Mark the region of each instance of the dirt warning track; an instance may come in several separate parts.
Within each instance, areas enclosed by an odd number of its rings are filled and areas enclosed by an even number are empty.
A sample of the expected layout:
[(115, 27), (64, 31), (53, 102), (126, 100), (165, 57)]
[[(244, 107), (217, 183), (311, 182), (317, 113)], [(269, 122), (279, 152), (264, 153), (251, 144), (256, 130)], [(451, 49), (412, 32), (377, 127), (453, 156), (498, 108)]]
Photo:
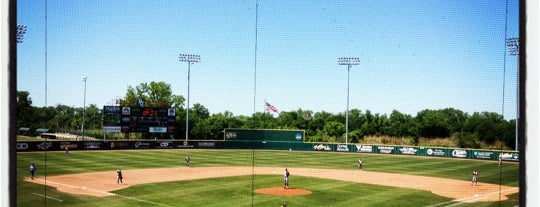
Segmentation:
[[(274, 167), (180, 167), (174, 168), (139, 169), (135, 170), (122, 170), (124, 178), (124, 184), (116, 184), (116, 171), (98, 172), (62, 175), (42, 177), (38, 177), (33, 180), (28, 178), (24, 181), (55, 187), (58, 191), (74, 194), (88, 195), (101, 197), (114, 195), (113, 191), (140, 184), (212, 178), (250, 175), (254, 173), (258, 175), (281, 175), (284, 168)], [(288, 168), (292, 176), (303, 176), (330, 179), (351, 182), (415, 189), (429, 191), (435, 194), (464, 202), (507, 200), (507, 195), (519, 192), (519, 188), (478, 182), (474, 187), (467, 181), (421, 176), (352, 170), (297, 168)], [(301, 190), (302, 186), (290, 186)]]

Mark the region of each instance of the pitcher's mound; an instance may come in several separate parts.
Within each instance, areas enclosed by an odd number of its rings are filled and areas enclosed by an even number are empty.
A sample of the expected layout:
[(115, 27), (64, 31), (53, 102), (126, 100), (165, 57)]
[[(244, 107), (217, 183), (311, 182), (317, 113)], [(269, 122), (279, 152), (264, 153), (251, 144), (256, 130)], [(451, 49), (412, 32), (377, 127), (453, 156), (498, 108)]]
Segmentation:
[(286, 196), (295, 196), (308, 195), (312, 193), (310, 190), (303, 189), (291, 188), (286, 189), (282, 187), (273, 187), (271, 188), (266, 188), (256, 189), (255, 192), (259, 194), (269, 195)]

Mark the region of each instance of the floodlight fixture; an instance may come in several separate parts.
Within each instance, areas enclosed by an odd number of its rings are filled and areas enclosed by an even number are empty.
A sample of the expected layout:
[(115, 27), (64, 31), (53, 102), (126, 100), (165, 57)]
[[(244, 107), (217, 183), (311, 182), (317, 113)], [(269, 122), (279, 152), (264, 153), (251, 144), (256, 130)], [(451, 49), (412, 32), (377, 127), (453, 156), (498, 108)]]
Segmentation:
[(506, 39), (506, 43), (508, 50), (509, 54), (512, 55), (519, 55), (519, 38), (515, 37), (511, 37), (513, 38), (508, 38)]
[(23, 41), (24, 34), (26, 33), (27, 27), (27, 26), (22, 24), (18, 24), (17, 27), (17, 33), (16, 31), (17, 39), (17, 43), (22, 43)]
[(187, 54), (179, 54), (179, 61), (182, 62), (188, 62), (188, 90), (187, 95), (186, 114), (186, 123), (185, 138), (186, 142), (188, 141), (189, 131), (189, 111), (190, 91), (190, 66), (191, 64), (200, 62), (200, 57), (199, 55)]
[(182, 62), (196, 63), (200, 62), (200, 57), (199, 55), (185, 54), (179, 54), (179, 61)]
[(359, 58), (355, 57), (341, 57), (343, 58), (338, 58), (338, 64), (341, 65), (359, 65), (360, 62)]

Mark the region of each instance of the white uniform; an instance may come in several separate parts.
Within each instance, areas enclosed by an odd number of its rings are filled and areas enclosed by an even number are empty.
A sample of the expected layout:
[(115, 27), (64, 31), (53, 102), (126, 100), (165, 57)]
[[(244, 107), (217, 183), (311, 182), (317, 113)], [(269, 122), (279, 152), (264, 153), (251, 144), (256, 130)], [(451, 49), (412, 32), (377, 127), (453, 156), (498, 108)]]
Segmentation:
[(474, 170), (472, 176), (473, 174), (471, 186), (473, 184), (477, 184), (478, 172), (477, 170)]

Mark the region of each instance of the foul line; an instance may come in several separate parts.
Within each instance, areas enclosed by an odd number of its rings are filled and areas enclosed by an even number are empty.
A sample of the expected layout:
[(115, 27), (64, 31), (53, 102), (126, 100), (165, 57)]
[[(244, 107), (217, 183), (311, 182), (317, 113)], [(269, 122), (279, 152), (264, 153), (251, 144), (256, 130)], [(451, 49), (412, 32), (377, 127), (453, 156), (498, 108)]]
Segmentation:
[(63, 200), (48, 196), (41, 194), (35, 193), (31, 193), (34, 195), (35, 195), (46, 198), (54, 200), (61, 202), (63, 202)]
[[(428, 206), (425, 207), (433, 207), (447, 204), (452, 203), (453, 203), (455, 204), (448, 205), (448, 207), (453, 206), (455, 206), (463, 204), (467, 201), (473, 201), (482, 199), (489, 196), (493, 194), (497, 194), (503, 192), (513, 190), (511, 189), (505, 189), (507, 190), (497, 191), (477, 196), (474, 196), (457, 199), (446, 202), (441, 203)], [(456, 203), (453, 202), (458, 202)]]
[[(133, 197), (125, 196), (112, 193), (98, 190), (87, 188), (86, 186), (80, 187), (82, 186), (77, 186), (61, 183), (50, 181), (46, 181), (49, 183), (60, 185), (73, 188), (78, 188), (89, 191), (101, 193), (107, 195), (117, 196), (123, 198), (137, 201), (150, 204), (156, 205), (160, 206), (173, 207), (168, 205), (154, 202), (140, 199)], [(48, 198), (60, 201), (60, 202), (64, 202), (61, 200), (39, 194), (34, 193), (34, 194)], [(39, 179), (42, 180), (44, 179)]]

